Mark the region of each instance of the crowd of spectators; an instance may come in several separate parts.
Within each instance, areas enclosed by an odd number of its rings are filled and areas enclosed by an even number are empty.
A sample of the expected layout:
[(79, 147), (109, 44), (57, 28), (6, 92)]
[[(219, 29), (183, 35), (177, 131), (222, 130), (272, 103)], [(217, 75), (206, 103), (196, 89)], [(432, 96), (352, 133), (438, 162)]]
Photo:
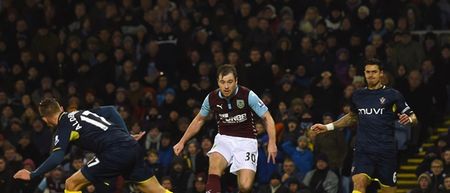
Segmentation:
[(435, 140), (433, 145), (426, 150), (424, 158), (415, 171), (416, 176), (418, 176), (417, 181), (417, 187), (411, 190), (411, 193), (444, 193), (450, 191), (450, 146), (447, 144), (450, 144), (450, 136), (446, 133), (441, 135)]
[[(315, 122), (331, 123), (350, 110), (350, 98), (353, 90), (364, 87), (362, 60), (375, 57), (382, 59), (385, 69), (384, 84), (398, 89), (415, 112), (420, 123), (418, 127), (407, 129), (399, 127), (399, 148), (405, 152), (416, 151), (443, 117), (447, 109), (447, 88), (450, 82), (450, 42), (429, 30), (447, 30), (450, 26), (450, 3), (446, 0), (411, 0), (393, 1), (369, 0), (111, 0), (1, 0), (0, 8), (0, 192), (63, 192), (65, 178), (85, 164), (92, 155), (73, 148), (65, 163), (42, 178), (31, 182), (19, 182), (12, 179), (12, 174), (22, 168), (34, 169), (48, 156), (52, 141), (51, 130), (42, 121), (35, 107), (43, 97), (56, 97), (67, 110), (88, 109), (103, 105), (114, 105), (126, 122), (131, 133), (147, 132), (140, 142), (148, 152), (146, 159), (163, 186), (177, 193), (204, 192), (208, 163), (206, 154), (213, 144), (213, 137), (217, 131), (214, 121), (208, 121), (197, 138), (190, 141), (182, 157), (174, 157), (172, 144), (178, 141), (199, 109), (203, 98), (216, 87), (215, 69), (226, 62), (238, 68), (238, 83), (255, 91), (269, 108), (276, 122), (279, 153), (276, 164), (265, 163), (267, 139), (263, 124), (257, 123), (258, 140), (260, 145), (255, 192), (305, 192), (350, 193), (350, 173), (352, 154), (352, 143), (356, 130), (352, 128), (306, 137), (306, 130)], [(223, 192), (236, 192), (233, 175), (225, 175)], [(117, 179), (117, 192), (135, 192), (134, 188)], [(414, 36), (414, 30), (428, 30), (425, 36)], [(429, 174), (424, 174), (420, 174), (419, 181), (431, 181)], [(95, 192), (95, 188), (90, 185), (84, 192)]]

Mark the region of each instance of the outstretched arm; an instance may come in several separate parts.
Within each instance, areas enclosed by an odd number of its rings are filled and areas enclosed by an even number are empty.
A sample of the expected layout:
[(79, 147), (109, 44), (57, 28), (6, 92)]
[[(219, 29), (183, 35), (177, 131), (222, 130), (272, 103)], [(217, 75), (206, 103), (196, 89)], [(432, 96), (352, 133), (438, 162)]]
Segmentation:
[(181, 153), (181, 152), (183, 149), (186, 142), (190, 139), (196, 134), (198, 133), (204, 123), (205, 117), (201, 115), (200, 116), (200, 112), (193, 120), (185, 132), (183, 136), (177, 144), (173, 146), (174, 152), (177, 156)]
[[(50, 155), (35, 171), (31, 172), (24, 169), (17, 172), (14, 176), (15, 179), (29, 180), (35, 177), (40, 176), (53, 169), (58, 165), (64, 160), (64, 156), (68, 149), (70, 145), (70, 138), (72, 130), (71, 130), (67, 119), (61, 118), (55, 133), (53, 141), (53, 147), (52, 152)], [(67, 116), (65, 113), (61, 116)]]
[(336, 129), (340, 129), (341, 130), (344, 128), (355, 125), (357, 121), (357, 117), (358, 118), (356, 113), (351, 112), (349, 113), (348, 113), (336, 121), (335, 122), (324, 125), (322, 124), (316, 124), (311, 127), (311, 130), (316, 133), (320, 133)]
[(174, 153), (178, 156), (182, 151), (186, 142), (200, 130), (204, 123), (206, 116), (210, 113), (209, 95), (207, 95), (202, 104), (200, 111), (192, 121), (185, 132), (183, 136), (177, 144), (173, 146)]
[(334, 126), (334, 128), (341, 129), (351, 126), (355, 125), (357, 122), (357, 114), (350, 112), (342, 117), (336, 121), (332, 123)]
[(58, 151), (52, 153), (35, 171), (31, 172), (30, 177), (33, 178), (37, 176), (41, 176), (46, 173), (57, 167), (64, 159), (64, 153), (62, 150), (58, 150)]
[(17, 172), (14, 176), (15, 179), (28, 180), (32, 179), (36, 177), (41, 176), (46, 173), (55, 168), (64, 160), (64, 153), (61, 149), (57, 151), (52, 153), (37, 169), (31, 172), (25, 169), (22, 169)]

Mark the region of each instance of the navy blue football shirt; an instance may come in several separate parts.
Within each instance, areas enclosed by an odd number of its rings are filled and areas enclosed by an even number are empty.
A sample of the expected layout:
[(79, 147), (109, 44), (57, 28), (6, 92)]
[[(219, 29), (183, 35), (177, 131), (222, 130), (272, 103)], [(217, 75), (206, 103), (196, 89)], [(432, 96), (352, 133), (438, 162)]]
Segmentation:
[(384, 86), (382, 88), (374, 90), (370, 90), (366, 88), (360, 89), (354, 92), (352, 98), (352, 107), (351, 109), (353, 113), (357, 114), (358, 118), (356, 142), (356, 150), (358, 151), (382, 153), (391, 153), (396, 151), (395, 133), (395, 123), (398, 119), (398, 113), (404, 113), (410, 116), (413, 112), (406, 102), (404, 98), (398, 90)]
[(40, 176), (54, 168), (63, 161), (64, 155), (68, 152), (70, 145), (74, 144), (85, 150), (93, 152), (97, 154), (102, 153), (119, 145), (120, 146), (131, 147), (137, 143), (131, 135), (129, 134), (125, 124), (116, 110), (111, 106), (106, 106), (95, 109), (79, 111), (75, 111), (70, 113), (64, 112), (59, 115), (59, 121), (54, 134), (52, 153), (35, 171), (31, 172), (31, 178), (38, 176)]
[(118, 125), (91, 111), (86, 110), (84, 111), (76, 111), (69, 113), (65, 112), (61, 115), (54, 138), (54, 146), (53, 151), (60, 150), (66, 151), (70, 143), (72, 143), (86, 150), (96, 153), (102, 152), (113, 144), (126, 143), (133, 144), (137, 142), (127, 133), (122, 129), (117, 129)]

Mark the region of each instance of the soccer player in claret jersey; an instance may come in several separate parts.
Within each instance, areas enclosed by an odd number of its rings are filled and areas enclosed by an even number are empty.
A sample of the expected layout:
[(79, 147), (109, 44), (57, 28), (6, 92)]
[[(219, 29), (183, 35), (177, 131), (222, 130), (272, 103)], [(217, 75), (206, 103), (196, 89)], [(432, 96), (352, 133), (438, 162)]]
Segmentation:
[(326, 125), (320, 124), (316, 124), (311, 127), (311, 130), (316, 133), (325, 132), (337, 128), (341, 129), (356, 124), (357, 126), (357, 131), (352, 171), (352, 178), (354, 186), (353, 193), (365, 193), (368, 185), (373, 181), (379, 182), (383, 193), (394, 193), (396, 189), (397, 152), (394, 132), (395, 128), (395, 120), (404, 125), (417, 123), (416, 117), (412, 110), (405, 101), (404, 97), (396, 90), (383, 85), (381, 81), (383, 74), (383, 69), (378, 59), (370, 59), (365, 62), (364, 71), (367, 87), (358, 90), (353, 93), (351, 106), (351, 112), (334, 122)]
[[(111, 192), (113, 187), (109, 186), (111, 180), (120, 175), (124, 177), (127, 181), (135, 182), (138, 188), (141, 192), (152, 193), (162, 193), (171, 192), (164, 189), (153, 175), (150, 169), (144, 163), (144, 152), (137, 142), (134, 137), (129, 134), (125, 124), (116, 110), (112, 107), (102, 107), (97, 109), (76, 111), (68, 113), (63, 111), (63, 109), (55, 99), (49, 98), (41, 101), (39, 105), (39, 111), (42, 118), (49, 126), (55, 129), (52, 153), (45, 162), (32, 172), (22, 169), (15, 174), (13, 178), (24, 180), (29, 180), (38, 176), (41, 176), (54, 168), (64, 160), (64, 155), (68, 152), (70, 145), (74, 144), (85, 150), (95, 153), (96, 157), (80, 170), (76, 172), (66, 180), (65, 189), (65, 193), (80, 193), (83, 188), (90, 184), (94, 184), (99, 192)], [(143, 134), (136, 137), (140, 138)]]
[(231, 65), (223, 65), (218, 68), (217, 77), (219, 88), (209, 93), (206, 97), (203, 103), (200, 111), (191, 123), (183, 136), (180, 140), (173, 148), (176, 155), (180, 155), (186, 142), (199, 131), (204, 122), (207, 115), (211, 112), (213, 113), (218, 125), (218, 133), (215, 138), (213, 148), (208, 152), (209, 160), (209, 169), (206, 189), (208, 193), (221, 193), (220, 177), (227, 166), (231, 165), (230, 172), (237, 175), (238, 184), (240, 192), (245, 193), (251, 192), (255, 175), (257, 164), (258, 150), (254, 114), (256, 113), (264, 122), (269, 136), (268, 151), (268, 163), (271, 159), (275, 164), (275, 159), (277, 152), (274, 121), (266, 106), (253, 91), (241, 86), (237, 86), (237, 73), (235, 67)]

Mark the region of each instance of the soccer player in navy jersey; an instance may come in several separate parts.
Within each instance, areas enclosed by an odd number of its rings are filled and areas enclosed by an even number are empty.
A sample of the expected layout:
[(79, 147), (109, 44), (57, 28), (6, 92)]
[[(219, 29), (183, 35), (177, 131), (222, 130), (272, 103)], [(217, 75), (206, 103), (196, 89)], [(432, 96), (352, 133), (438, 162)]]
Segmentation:
[(212, 112), (218, 124), (218, 133), (215, 138), (213, 148), (208, 152), (209, 160), (209, 167), (208, 178), (206, 186), (207, 193), (221, 193), (220, 177), (227, 166), (231, 165), (230, 172), (237, 175), (238, 184), (240, 192), (245, 193), (251, 192), (256, 171), (258, 152), (254, 114), (256, 113), (264, 122), (269, 136), (268, 149), (268, 163), (271, 159), (275, 164), (275, 159), (277, 152), (274, 121), (266, 106), (254, 92), (242, 86), (238, 86), (238, 79), (235, 67), (231, 65), (226, 64), (219, 67), (217, 71), (217, 79), (219, 88), (209, 93), (204, 100), (200, 111), (191, 123), (183, 136), (180, 140), (173, 148), (176, 155), (180, 155), (186, 142), (199, 131), (203, 124), (207, 115)]
[[(69, 151), (71, 144), (76, 145), (83, 149), (95, 153), (96, 157), (85, 165), (82, 169), (76, 172), (66, 180), (65, 187), (65, 193), (80, 193), (83, 188), (90, 184), (94, 184), (99, 192), (111, 192), (110, 182), (120, 175), (127, 180), (135, 183), (140, 191), (151, 193), (165, 193), (170, 191), (164, 189), (153, 175), (150, 169), (144, 163), (144, 159), (145, 153), (133, 136), (129, 134), (124, 122), (116, 110), (112, 107), (102, 107), (97, 109), (68, 112), (64, 112), (63, 109), (55, 99), (50, 98), (41, 100), (39, 106), (39, 112), (42, 118), (50, 127), (55, 128), (54, 132), (53, 149), (51, 155), (34, 171), (30, 171), (23, 169), (17, 172), (13, 178), (24, 180), (29, 180), (42, 175), (51, 170), (61, 163), (64, 159), (64, 155)], [(142, 134), (136, 138), (142, 137)]]
[(326, 125), (320, 124), (316, 124), (311, 127), (311, 130), (316, 133), (325, 132), (336, 128), (341, 129), (357, 124), (357, 130), (352, 171), (352, 179), (354, 186), (353, 193), (362, 193), (366, 192), (366, 187), (373, 181), (379, 182), (383, 193), (392, 193), (396, 192), (396, 184), (397, 152), (395, 138), (395, 121), (399, 121), (402, 124), (416, 124), (417, 120), (415, 115), (399, 91), (388, 87), (382, 84), (383, 69), (381, 63), (378, 59), (370, 59), (365, 62), (364, 71), (367, 87), (358, 90), (353, 93), (351, 100), (351, 112), (334, 122)]

